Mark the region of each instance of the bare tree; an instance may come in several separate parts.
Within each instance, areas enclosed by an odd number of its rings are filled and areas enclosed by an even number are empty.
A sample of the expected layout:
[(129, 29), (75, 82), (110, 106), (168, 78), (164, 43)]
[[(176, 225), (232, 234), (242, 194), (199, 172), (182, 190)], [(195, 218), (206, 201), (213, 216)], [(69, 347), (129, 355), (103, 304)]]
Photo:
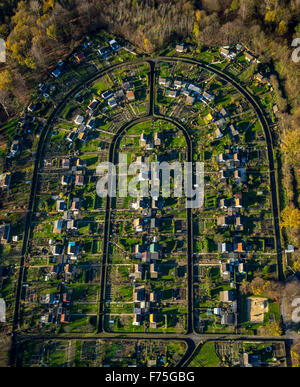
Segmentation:
[(10, 92), (9, 91), (4, 89), (0, 89), (0, 104), (4, 110), (8, 118), (10, 115), (9, 110), (10, 104), (12, 100), (12, 96)]

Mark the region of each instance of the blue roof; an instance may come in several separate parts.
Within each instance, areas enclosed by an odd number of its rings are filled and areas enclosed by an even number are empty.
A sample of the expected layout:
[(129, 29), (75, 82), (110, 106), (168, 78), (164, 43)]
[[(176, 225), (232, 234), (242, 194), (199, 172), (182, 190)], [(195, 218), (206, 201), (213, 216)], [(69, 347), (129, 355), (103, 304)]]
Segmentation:
[(108, 90), (109, 91), (106, 91), (102, 93), (102, 97), (105, 99), (107, 99), (112, 95), (113, 95), (112, 91)]
[(57, 68), (55, 70), (54, 69), (52, 73), (55, 77), (59, 77), (61, 73), (61, 71)]

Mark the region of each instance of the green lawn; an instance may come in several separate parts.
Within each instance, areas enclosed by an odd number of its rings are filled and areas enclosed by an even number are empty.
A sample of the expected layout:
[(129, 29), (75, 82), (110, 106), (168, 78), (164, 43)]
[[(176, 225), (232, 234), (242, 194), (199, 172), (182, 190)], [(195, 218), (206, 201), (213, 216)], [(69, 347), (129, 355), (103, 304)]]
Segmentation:
[(108, 89), (108, 88), (107, 84), (103, 81), (100, 81), (96, 82), (93, 86), (92, 91), (96, 94), (100, 95), (103, 91)]
[(219, 359), (216, 354), (215, 351), (215, 346), (214, 342), (208, 342), (198, 348), (190, 364), (191, 367), (216, 367), (219, 363)]

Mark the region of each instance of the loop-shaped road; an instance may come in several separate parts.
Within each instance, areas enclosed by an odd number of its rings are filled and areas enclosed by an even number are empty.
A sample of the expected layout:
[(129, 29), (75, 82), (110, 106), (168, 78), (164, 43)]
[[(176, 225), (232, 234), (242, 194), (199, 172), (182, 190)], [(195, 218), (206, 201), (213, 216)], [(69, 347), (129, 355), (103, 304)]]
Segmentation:
[[(251, 105), (256, 113), (264, 131), (268, 151), (269, 171), (275, 234), (275, 241), (277, 253), (277, 271), (279, 281), (284, 279), (280, 233), (278, 197), (276, 182), (276, 172), (274, 164), (272, 133), (266, 117), (259, 103), (249, 91), (229, 75), (214, 67), (198, 60), (184, 57), (163, 57), (149, 58), (145, 57), (126, 63), (116, 64), (97, 71), (87, 79), (68, 92), (64, 97), (55, 107), (41, 133), (37, 149), (27, 214), (25, 222), (25, 226), (18, 282), (13, 323), (13, 333), (11, 355), (11, 365), (16, 365), (16, 354), (18, 335), (20, 340), (41, 339), (87, 339), (87, 336), (69, 335), (60, 336), (42, 335), (25, 335), (19, 332), (20, 304), (25, 262), (30, 234), (32, 216), (35, 206), (38, 183), (38, 174), (42, 166), (45, 151), (50, 135), (52, 127), (57, 117), (62, 111), (68, 101), (83, 88), (88, 86), (107, 73), (121, 67), (148, 62), (150, 66), (149, 79), (149, 108), (146, 115), (126, 123), (116, 132), (112, 140), (109, 151), (109, 161), (116, 161), (119, 139), (126, 130), (140, 122), (152, 119), (158, 119), (170, 122), (183, 132), (187, 143), (187, 149), (188, 161), (192, 161), (192, 142), (189, 132), (179, 120), (155, 113), (155, 64), (161, 62), (183, 62), (195, 65), (212, 73), (234, 86), (246, 99)], [(188, 346), (188, 350), (178, 365), (183, 365), (190, 358), (202, 336), (195, 333), (193, 327), (193, 241), (192, 210), (187, 208), (188, 232), (188, 308), (187, 335), (145, 334), (112, 334), (104, 331), (104, 311), (106, 276), (108, 260), (108, 250), (111, 220), (112, 199), (108, 196), (106, 203), (102, 272), (101, 276), (99, 309), (98, 334), (93, 339), (116, 339), (121, 338), (138, 339), (185, 340)], [(247, 340), (282, 340), (282, 338), (242, 337)], [(205, 335), (211, 339), (224, 340), (224, 334), (220, 335)], [(229, 335), (227, 339), (243, 339), (237, 335)]]

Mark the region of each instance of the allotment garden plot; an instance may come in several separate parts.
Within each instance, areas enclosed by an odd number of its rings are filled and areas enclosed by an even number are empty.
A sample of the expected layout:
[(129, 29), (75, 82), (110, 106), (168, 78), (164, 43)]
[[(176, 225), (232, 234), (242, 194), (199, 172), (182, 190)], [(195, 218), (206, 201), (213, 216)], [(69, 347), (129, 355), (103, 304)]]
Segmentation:
[(98, 367), (113, 366), (117, 367), (140, 366), (175, 366), (187, 350), (187, 346), (185, 342), (179, 340), (175, 342), (160, 340), (128, 340), (124, 339), (118, 340), (112, 340), (108, 339), (104, 340), (74, 340), (46, 340), (42, 341), (38, 340), (25, 343), (20, 346), (18, 353), (18, 361), (21, 366), (26, 367), (46, 366), (51, 367), (63, 366), (66, 367)]
[[(247, 293), (243, 289), (244, 285), (260, 275), (266, 280), (276, 278), (277, 257), (274, 234), (274, 226), (269, 177), (269, 167), (266, 141), (262, 127), (253, 108), (245, 98), (230, 84), (216, 75), (193, 64), (181, 62), (163, 61), (158, 64), (159, 70), (156, 83), (157, 91), (157, 106), (160, 113), (179, 120), (188, 128), (193, 140), (193, 160), (204, 162), (205, 176), (204, 207), (193, 211), (193, 234), (194, 272), (193, 282), (194, 312), (194, 328), (201, 333), (234, 333), (238, 330), (252, 334), (259, 328), (272, 330), (273, 324), (279, 324), (278, 304), (268, 299), (260, 322), (249, 320), (254, 293), (248, 288)], [(267, 86), (258, 85), (260, 93), (266, 92)]]
[(103, 238), (105, 214), (105, 200), (97, 195), (96, 188), (98, 177), (96, 170), (100, 162), (108, 161), (108, 152), (113, 136), (123, 123), (133, 118), (143, 116), (148, 108), (148, 78), (149, 66), (146, 62), (135, 65), (127, 65), (108, 72), (88, 86), (84, 87), (65, 103), (50, 129), (41, 169), (38, 174), (38, 181), (26, 261), (26, 266), (21, 298), (22, 328), (26, 333), (37, 329), (45, 332), (58, 333), (89, 333), (97, 331), (100, 277), (103, 251)]
[[(111, 215), (112, 231), (109, 242), (109, 265), (107, 277), (105, 318), (106, 330), (116, 332), (174, 332), (183, 333), (186, 329), (187, 295), (187, 216), (184, 197), (164, 197), (160, 194), (155, 197), (129, 197), (117, 197)], [(182, 162), (187, 160), (185, 139), (182, 132), (169, 123), (157, 120), (149, 120), (133, 126), (123, 134), (119, 144), (119, 152), (126, 153), (128, 163), (137, 162), (142, 162), (149, 166), (153, 163), (165, 161), (170, 162)], [(141, 180), (151, 178), (151, 173), (142, 172)], [(171, 193), (174, 186), (174, 180), (171, 172)]]

